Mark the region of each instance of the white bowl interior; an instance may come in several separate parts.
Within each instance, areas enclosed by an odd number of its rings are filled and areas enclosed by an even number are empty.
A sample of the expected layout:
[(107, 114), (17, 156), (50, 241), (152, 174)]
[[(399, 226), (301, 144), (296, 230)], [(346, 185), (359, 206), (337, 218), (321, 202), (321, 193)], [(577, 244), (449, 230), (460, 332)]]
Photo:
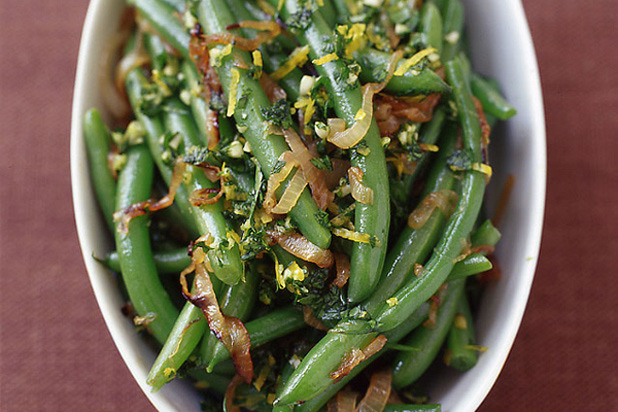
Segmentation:
[[(518, 110), (518, 115), (499, 128), (500, 134), (493, 137), (492, 151), (495, 174), (488, 190), (487, 200), (490, 210), (507, 175), (514, 174), (516, 182), (501, 228), (503, 237), (496, 252), (503, 272), (502, 279), (489, 287), (484, 295), (477, 321), (478, 342), (490, 349), (480, 357), (478, 365), (466, 374), (448, 373), (430, 388), (432, 399), (443, 404), (443, 411), (473, 411), (478, 407), (491, 388), (505, 361), (519, 327), (527, 301), (538, 256), (544, 208), (546, 167), (544, 114), (538, 70), (532, 42), (520, 0), (464, 0), (466, 7), (467, 31), (471, 45), (473, 66), (478, 71), (499, 81), (507, 98)], [(76, 224), (82, 252), (94, 292), (106, 323), (122, 357), (141, 388), (157, 409), (168, 411), (199, 411), (199, 396), (188, 383), (175, 381), (153, 394), (146, 383), (146, 377), (155, 355), (137, 334), (132, 325), (120, 312), (123, 301), (113, 278), (92, 256), (102, 256), (113, 247), (97, 208), (96, 199), (91, 186), (82, 129), (82, 115), (91, 107), (104, 108), (98, 85), (99, 59), (107, 39), (115, 32), (124, 0), (92, 0), (85, 23), (81, 42), (74, 95), (71, 140), (71, 173)]]

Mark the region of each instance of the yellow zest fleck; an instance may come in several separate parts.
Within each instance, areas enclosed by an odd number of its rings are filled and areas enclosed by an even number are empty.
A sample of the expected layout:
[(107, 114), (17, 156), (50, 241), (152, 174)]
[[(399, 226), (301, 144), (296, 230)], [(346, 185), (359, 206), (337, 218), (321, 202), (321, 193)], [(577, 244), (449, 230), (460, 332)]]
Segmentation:
[(282, 289), (285, 288), (285, 280), (283, 275), (284, 269), (283, 265), (281, 265), (278, 261), (276, 254), (273, 254), (273, 259), (274, 257), (276, 279), (278, 287)]
[(474, 163), (471, 165), (471, 169), (482, 173), (488, 176), (488, 178), (491, 178), (493, 172), (491, 166), (488, 165), (483, 163)]
[(231, 242), (229, 243), (240, 243), (241, 241), (241, 239), (239, 235), (234, 231), (228, 231), (226, 234), (227, 239)]
[(329, 62), (337, 60), (339, 58), (336, 53), (330, 53), (320, 58), (312, 60), (312, 63), (316, 65), (320, 66)]
[(333, 228), (332, 233), (336, 236), (357, 242), (362, 243), (370, 243), (371, 236), (369, 234), (351, 231), (347, 229), (343, 228)]
[(232, 45), (231, 43), (223, 47), (215, 47), (211, 49), (209, 53), (210, 57), (210, 65), (213, 67), (220, 67), (222, 62), (223, 58), (228, 55), (232, 52)]
[(165, 97), (173, 95), (170, 89), (165, 82), (163, 82), (162, 78), (161, 73), (159, 70), (153, 69), (152, 72), (152, 77), (151, 75), (152, 80), (159, 88), (162, 92), (162, 93)]
[(354, 118), (355, 121), (359, 121), (363, 120), (366, 116), (366, 114), (365, 112), (362, 108), (358, 110)]
[(274, 402), (276, 398), (276, 395), (273, 393), (269, 393), (267, 396), (267, 402), (272, 405)]
[(283, 275), (284, 281), (289, 279), (301, 282), (305, 280), (305, 273), (295, 260), (284, 270)]
[(260, 371), (253, 384), (255, 388), (260, 392), (272, 368), (272, 364), (271, 366), (270, 363), (265, 365), (260, 369)]
[(468, 329), (468, 325), (467, 320), (465, 316), (461, 314), (456, 314), (453, 324), (455, 328), (462, 330), (466, 330)]
[(174, 378), (176, 374), (176, 370), (174, 368), (166, 367), (163, 372), (165, 377), (168, 379), (172, 379)]
[(309, 49), (308, 45), (303, 47), (297, 48), (292, 52), (289, 59), (285, 62), (274, 72), (270, 76), (273, 80), (277, 81), (281, 79), (291, 72), (293, 69), (306, 63), (308, 59)]
[(370, 151), (369, 147), (361, 147), (356, 149), (357, 153), (361, 154), (359, 155), (367, 156), (369, 155), (371, 151)]
[(362, 23), (355, 23), (350, 26), (346, 25), (337, 26), (338, 33), (342, 35), (346, 41), (344, 53), (347, 59), (352, 59), (354, 52), (364, 47), (366, 43), (366, 25)]
[(487, 347), (478, 345), (467, 345), (463, 348), (479, 352), (485, 352), (489, 349)]
[(231, 117), (235, 111), (237, 100), (237, 92), (238, 84), (240, 80), (240, 72), (235, 68), (231, 68), (231, 82), (230, 86), (229, 99), (227, 111), (227, 117)]
[(398, 300), (397, 297), (393, 297), (388, 299), (387, 298), (386, 302), (389, 306), (390, 307), (396, 306), (398, 304)]
[(285, 0), (279, 0), (277, 7), (277, 10), (280, 11), (282, 9), (285, 2)]
[(252, 57), (253, 63), (254, 65), (257, 69), (254, 74), (254, 78), (258, 79), (262, 76), (263, 61), (261, 52), (258, 50), (254, 50), (252, 53)]
[(303, 122), (305, 126), (309, 123), (316, 110), (315, 105), (315, 100), (308, 96), (301, 96), (293, 106), (298, 109), (303, 109)]
[(397, 76), (401, 76), (405, 74), (409, 69), (417, 64), (424, 58), (437, 51), (437, 49), (431, 47), (420, 51), (415, 54), (411, 57), (407, 59), (395, 70), (394, 75)]
[(439, 147), (437, 145), (422, 143), (419, 144), (419, 145), (422, 150), (428, 152), (437, 152), (439, 151)]
[(262, 55), (260, 51), (258, 50), (254, 50), (252, 53), (253, 63), (255, 66), (262, 67), (263, 65)]

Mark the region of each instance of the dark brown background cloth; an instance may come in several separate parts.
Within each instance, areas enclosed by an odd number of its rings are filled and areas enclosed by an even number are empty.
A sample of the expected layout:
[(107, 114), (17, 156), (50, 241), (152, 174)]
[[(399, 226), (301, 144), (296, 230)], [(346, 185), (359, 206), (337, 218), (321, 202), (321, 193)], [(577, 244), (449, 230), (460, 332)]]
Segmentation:
[[(0, 314), (0, 410), (5, 411), (148, 411), (153, 409), (128, 372), (106, 330), (81, 260), (73, 219), (69, 171), (70, 110), (80, 31), (87, 7), (86, 0), (47, 1), (0, 0), (0, 108), (1, 169)], [(614, 0), (581, 1), (573, 0), (524, 0), (539, 59), (546, 105), (549, 165), (546, 219), (539, 265), (526, 315), (503, 373), (480, 410), (485, 411), (618, 411), (618, 304), (617, 268), (618, 136), (618, 2)]]

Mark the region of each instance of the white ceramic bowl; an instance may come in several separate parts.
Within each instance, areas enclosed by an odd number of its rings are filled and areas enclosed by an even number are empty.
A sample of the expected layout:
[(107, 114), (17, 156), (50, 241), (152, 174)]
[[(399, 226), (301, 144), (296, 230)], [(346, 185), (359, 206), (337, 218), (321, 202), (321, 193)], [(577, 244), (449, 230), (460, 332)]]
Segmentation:
[[(536, 57), (522, 6), (519, 0), (464, 0), (466, 4), (467, 26), (474, 68), (484, 74), (498, 79), (508, 100), (518, 109), (518, 115), (499, 128), (492, 142), (492, 160), (496, 172), (488, 190), (487, 200), (490, 211), (506, 175), (514, 174), (516, 182), (502, 226), (503, 237), (496, 252), (503, 271), (502, 279), (489, 287), (484, 296), (477, 321), (479, 343), (490, 349), (480, 357), (477, 366), (465, 374), (453, 373), (445, 375), (431, 390), (432, 399), (443, 404), (443, 411), (473, 411), (478, 407), (489, 391), (503, 366), (518, 330), (528, 297), (538, 256), (544, 210), (546, 169), (545, 129), (542, 98)], [(76, 222), (83, 256), (97, 300), (110, 332), (127, 366), (144, 392), (157, 409), (167, 411), (199, 411), (198, 395), (188, 384), (176, 381), (153, 394), (146, 384), (146, 375), (156, 355), (139, 337), (132, 325), (119, 311), (123, 301), (115, 282), (106, 270), (93, 259), (92, 254), (102, 256), (113, 247), (105, 225), (98, 212), (95, 196), (90, 181), (81, 120), (88, 107), (104, 108), (98, 86), (99, 57), (108, 38), (115, 32), (124, 0), (91, 0), (82, 35), (74, 94), (71, 140), (71, 172)]]

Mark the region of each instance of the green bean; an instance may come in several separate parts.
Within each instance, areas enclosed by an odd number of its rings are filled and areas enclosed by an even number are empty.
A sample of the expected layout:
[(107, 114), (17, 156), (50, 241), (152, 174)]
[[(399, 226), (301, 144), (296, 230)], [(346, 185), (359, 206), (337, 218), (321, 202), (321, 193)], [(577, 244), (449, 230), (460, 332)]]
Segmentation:
[[(292, 408), (293, 412), (313, 412), (319, 410), (324, 405), (354, 378), (373, 362), (387, 352), (386, 347), (370, 358), (363, 361), (358, 365), (347, 375), (337, 382), (333, 382), (328, 376), (327, 381), (327, 386), (313, 397), (305, 402)], [(395, 343), (401, 340), (405, 336), (418, 327), (427, 318), (429, 305), (425, 303), (411, 315), (397, 328), (384, 334), (389, 343)], [(278, 398), (281, 399), (281, 393), (278, 393)]]
[[(172, 178), (172, 169), (163, 159), (163, 149), (160, 143), (160, 138), (164, 133), (163, 123), (158, 119), (144, 114), (140, 109), (140, 100), (145, 92), (147, 85), (147, 81), (140, 69), (134, 69), (128, 75), (126, 81), (128, 95), (137, 118), (144, 127), (149, 147), (160, 172), (165, 181), (169, 185)], [(206, 205), (201, 207), (195, 207), (190, 204), (188, 198), (187, 191), (182, 184), (176, 192), (175, 201), (179, 206), (189, 225), (202, 234), (210, 233), (217, 242), (228, 242), (227, 233), (231, 230), (221, 213), (221, 204)], [(229, 249), (214, 249), (207, 252), (216, 277), (227, 283), (234, 284), (241, 278), (244, 269), (239, 254), (238, 246), (234, 245)], [(181, 132), (186, 147), (191, 143), (199, 145), (199, 139), (196, 135), (195, 127), (190, 117), (177, 107), (183, 103), (171, 102), (169, 107), (175, 107), (179, 110), (167, 110), (165, 118), (169, 132)], [(212, 183), (196, 167), (188, 166), (187, 168), (191, 175), (191, 182), (185, 185), (193, 192), (200, 189), (214, 187)]]
[[(386, 90), (391, 93), (397, 95), (426, 95), (438, 93), (444, 94), (451, 92), (449, 87), (431, 68), (425, 67), (418, 74), (411, 70), (408, 71), (401, 76), (393, 76), (386, 86)], [(360, 74), (360, 78), (364, 83), (382, 81), (388, 67), (391, 57), (390, 53), (383, 52), (368, 48), (355, 53), (355, 57), (359, 63), (362, 69)], [(402, 61), (397, 64), (398, 67), (405, 63)]]
[[(436, 208), (424, 225), (418, 229), (413, 229), (406, 225), (396, 242), (391, 248), (385, 262), (386, 269), (382, 275), (378, 287), (368, 300), (364, 302), (365, 308), (372, 314), (403, 285), (408, 282), (410, 278), (414, 276), (414, 263), (423, 263), (438, 240), (446, 219), (442, 212)], [(440, 151), (429, 176), (421, 198), (433, 192), (452, 189), (456, 177), (447, 165), (447, 159), (452, 153), (456, 145), (458, 128), (453, 122), (446, 126), (445, 133), (440, 145)]]
[(495, 246), (499, 241), (502, 236), (498, 229), (494, 226), (490, 220), (486, 220), (472, 233), (471, 238), (471, 242), (472, 246), (479, 246), (486, 245)]
[(393, 364), (393, 387), (400, 388), (407, 386), (418, 379), (425, 371), (436, 357), (448, 333), (457, 309), (459, 303), (464, 293), (465, 280), (459, 279), (448, 283), (445, 297), (441, 299), (440, 307), (437, 312), (435, 323), (431, 328), (423, 326), (412, 332), (411, 336), (405, 340), (405, 345), (420, 350), (400, 352), (395, 358)]
[(387, 404), (385, 407), (383, 412), (441, 412), (441, 405), (439, 404), (422, 405), (402, 404)]
[(471, 78), (471, 85), (472, 91), (481, 103), (485, 111), (501, 120), (507, 120), (517, 113), (516, 109), (508, 103), (497, 88), (485, 79), (474, 73)]
[[(423, 172), (431, 156), (429, 152), (425, 152), (417, 162), (416, 166), (412, 174), (404, 174), (400, 180), (391, 180), (390, 189), (391, 198), (402, 204), (406, 204), (411, 195), (414, 184), (419, 174)], [(434, 112), (431, 120), (423, 125), (420, 132), (419, 141), (426, 144), (436, 144), (445, 123), (446, 115), (444, 109), (438, 108)]]
[[(303, 314), (292, 306), (275, 310), (261, 317), (244, 323), (251, 340), (251, 347), (254, 348), (258, 347), (273, 340), (291, 333), (305, 326)], [(212, 370), (219, 363), (229, 358), (230, 354), (221, 344), (221, 348), (215, 351), (213, 356), (209, 361), (207, 369)]]
[[(357, 167), (363, 172), (363, 183), (373, 190), (373, 205), (356, 201), (354, 226), (356, 231), (373, 236), (376, 242), (372, 244), (354, 242), (350, 260), (350, 278), (348, 284), (348, 299), (352, 302), (359, 302), (370, 294), (379, 279), (386, 252), (387, 235), (390, 218), (390, 204), (388, 190), (388, 177), (381, 139), (375, 120), (373, 118), (371, 126), (362, 141), (369, 153), (365, 155), (353, 154), (351, 160), (352, 166)], [(362, 104), (361, 91), (359, 85), (352, 86), (340, 75), (347, 70), (345, 63), (338, 59), (321, 65), (317, 65), (316, 69), (320, 75), (327, 79), (326, 87), (337, 116), (345, 120), (348, 125), (354, 123), (354, 118)], [(297, 33), (297, 37), (301, 43), (309, 46), (311, 58), (316, 59), (328, 54), (332, 51), (329, 46), (333, 44), (332, 32), (320, 13), (312, 13), (306, 27)], [(281, 12), (286, 19), (303, 8), (297, 0), (288, 0)], [(275, 6), (277, 0), (269, 0)]]
[[(229, 97), (232, 72), (239, 72), (240, 77), (237, 87), (237, 95), (241, 102), (234, 111), (234, 117), (238, 126), (246, 128), (243, 134), (250, 144), (252, 151), (265, 175), (270, 176), (281, 154), (289, 149), (283, 137), (268, 133), (268, 125), (262, 109), (270, 107), (268, 100), (258, 81), (249, 76), (244, 70), (234, 67), (236, 61), (250, 62), (248, 54), (239, 50), (233, 50), (232, 55), (225, 56), (217, 70), (223, 88)], [(296, 204), (288, 214), (302, 233), (309, 241), (322, 248), (329, 248), (331, 237), (330, 231), (320, 221), (320, 210), (314, 202), (308, 189), (304, 189)], [(216, 33), (225, 32), (227, 27), (235, 21), (224, 0), (204, 0), (199, 4), (198, 11), (199, 19), (207, 33)], [(283, 193), (283, 186), (278, 193)]]
[(112, 234), (115, 230), (112, 216), (115, 210), (116, 187), (116, 183), (108, 166), (108, 157), (110, 145), (110, 133), (107, 127), (103, 121), (98, 110), (94, 109), (90, 109), (84, 116), (83, 122), (84, 134), (90, 169), (90, 177), (104, 218)]
[(135, 6), (139, 11), (141, 16), (145, 18), (152, 26), (159, 35), (160, 35), (184, 57), (189, 60), (191, 57), (189, 51), (190, 35), (183, 25), (181, 21), (175, 17), (174, 8), (169, 4), (162, 0), (126, 0), (129, 4)]
[(159, 71), (163, 70), (166, 65), (169, 56), (168, 52), (165, 47), (165, 45), (159, 36), (154, 34), (145, 33), (143, 38), (144, 44), (148, 53), (151, 58), (151, 64), (152, 68)]
[(198, 344), (204, 333), (208, 327), (206, 320), (200, 308), (194, 305), (190, 302), (186, 302), (167, 340), (151, 368), (147, 377), (147, 381), (154, 391), (159, 390), (162, 386), (176, 377), (176, 373), (189, 357)]
[(186, 5), (186, 0), (163, 0), (163, 2), (173, 7), (176, 11), (181, 12), (181, 13), (185, 11)]
[(458, 304), (455, 317), (448, 334), (444, 359), (446, 364), (460, 371), (465, 371), (469, 370), (476, 365), (478, 357), (477, 351), (470, 347), (475, 344), (474, 320), (472, 316), (468, 300), (464, 293)]
[[(422, 262), (433, 247), (444, 223), (445, 219), (440, 212), (436, 210), (420, 230), (405, 229), (398, 241), (392, 248), (385, 265), (385, 269), (378, 287), (367, 301), (361, 303), (372, 316), (380, 305), (391, 297), (395, 291), (413, 275), (415, 262)], [(290, 403), (296, 401), (310, 399), (327, 385), (329, 381), (328, 374), (340, 364), (342, 357), (354, 347), (362, 347), (375, 338), (376, 334), (360, 331), (353, 335), (347, 335), (343, 333), (330, 333), (315, 346), (323, 349), (309, 352), (286, 387), (286, 397), (293, 400), (287, 402), (285, 397), (281, 399), (281, 403)], [(436, 190), (450, 189), (454, 181), (453, 172), (446, 166), (446, 160), (454, 148), (457, 138), (457, 126), (449, 125), (441, 146), (440, 154), (428, 179), (426, 194)], [(336, 352), (337, 356), (328, 359), (322, 355), (326, 352)]]
[[(119, 256), (122, 277), (132, 304), (139, 316), (153, 319), (148, 323), (147, 328), (160, 343), (164, 343), (171, 330), (178, 313), (159, 280), (151, 250), (147, 216), (141, 216), (131, 220), (128, 226), (128, 233), (123, 233), (120, 229), (120, 221), (116, 223), (115, 238), (116, 246)], [(116, 200), (116, 209), (121, 210), (138, 202), (146, 200), (150, 197), (153, 177), (153, 165), (151, 156), (144, 145), (138, 145), (129, 148), (126, 153), (127, 161), (119, 175)]]
[(466, 277), (475, 275), (492, 269), (493, 265), (486, 257), (478, 253), (473, 253), (467, 257), (462, 261), (456, 263), (453, 268), (447, 279), (449, 281)]
[[(184, 141), (185, 148), (199, 146), (201, 142), (195, 124), (186, 107), (179, 100), (173, 100), (167, 103), (168, 110), (165, 111), (164, 118), (165, 129), (172, 133), (180, 133)], [(234, 244), (227, 248), (209, 252), (210, 262), (216, 276), (225, 283), (232, 285), (238, 283), (245, 271), (240, 256), (238, 245)], [(221, 201), (214, 204), (194, 207), (193, 210), (201, 225), (202, 233), (210, 233), (217, 241), (230, 242), (228, 235), (233, 229), (223, 216)], [(187, 165), (187, 171), (191, 177), (191, 182), (186, 185), (193, 192), (206, 188), (213, 188), (214, 184), (209, 180), (200, 168)]]
[[(277, 82), (286, 92), (288, 100), (297, 101), (299, 94), (299, 87), (303, 74), (299, 68), (295, 68)], [(261, 46), (259, 49), (262, 55), (264, 67), (269, 73), (273, 73), (289, 59), (287, 55), (280, 53), (273, 53), (269, 52), (267, 47)], [(226, 0), (237, 22), (254, 18), (246, 6), (247, 2), (240, 0)], [(246, 37), (252, 30), (246, 29), (241, 30)], [(285, 36), (281, 35), (276, 38), (275, 42), (280, 42)]]
[(229, 384), (232, 378), (212, 373), (207, 373), (201, 368), (195, 368), (188, 371), (189, 376), (196, 380), (196, 387), (200, 389), (206, 389), (211, 390), (216, 393), (220, 395), (224, 395)]
[(436, 5), (430, 2), (425, 2), (422, 7), (420, 14), (420, 21), (422, 40), (426, 47), (432, 47), (438, 50), (438, 54), (442, 50), (443, 36), (443, 27), (442, 18), (440, 11)]
[[(456, 257), (460, 254), (466, 239), (469, 235), (479, 213), (485, 189), (485, 176), (480, 172), (473, 170), (469, 170), (464, 173), (461, 195), (455, 211), (449, 220), (444, 233), (423, 271), (423, 276), (413, 279), (395, 294), (398, 304), (393, 306), (384, 303), (380, 309), (376, 319), (381, 326), (382, 330), (388, 330), (397, 326), (405, 316), (429, 298), (446, 279), (453, 267)], [(477, 111), (471, 96), (469, 86), (465, 81), (463, 70), (459, 59), (455, 59), (445, 64), (448, 79), (452, 87), (458, 115), (463, 131), (463, 148), (473, 164), (482, 162), (480, 143), (481, 137), (481, 129)]]
[(336, 10), (338, 20), (340, 23), (344, 23), (348, 20), (350, 16), (350, 12), (346, 3), (346, 0), (332, 0), (333, 5), (335, 10)]
[(442, 9), (443, 23), (443, 28), (445, 41), (443, 45), (441, 56), (442, 63), (453, 59), (457, 54), (461, 48), (461, 37), (463, 36), (464, 16), (464, 10), (463, 3), (459, 0), (446, 0)]
[[(178, 274), (190, 264), (191, 260), (188, 254), (186, 246), (182, 248), (154, 252), (153, 256), (158, 274)], [(108, 268), (116, 272), (120, 272), (120, 267), (118, 253), (115, 251), (109, 254), (102, 261)]]

